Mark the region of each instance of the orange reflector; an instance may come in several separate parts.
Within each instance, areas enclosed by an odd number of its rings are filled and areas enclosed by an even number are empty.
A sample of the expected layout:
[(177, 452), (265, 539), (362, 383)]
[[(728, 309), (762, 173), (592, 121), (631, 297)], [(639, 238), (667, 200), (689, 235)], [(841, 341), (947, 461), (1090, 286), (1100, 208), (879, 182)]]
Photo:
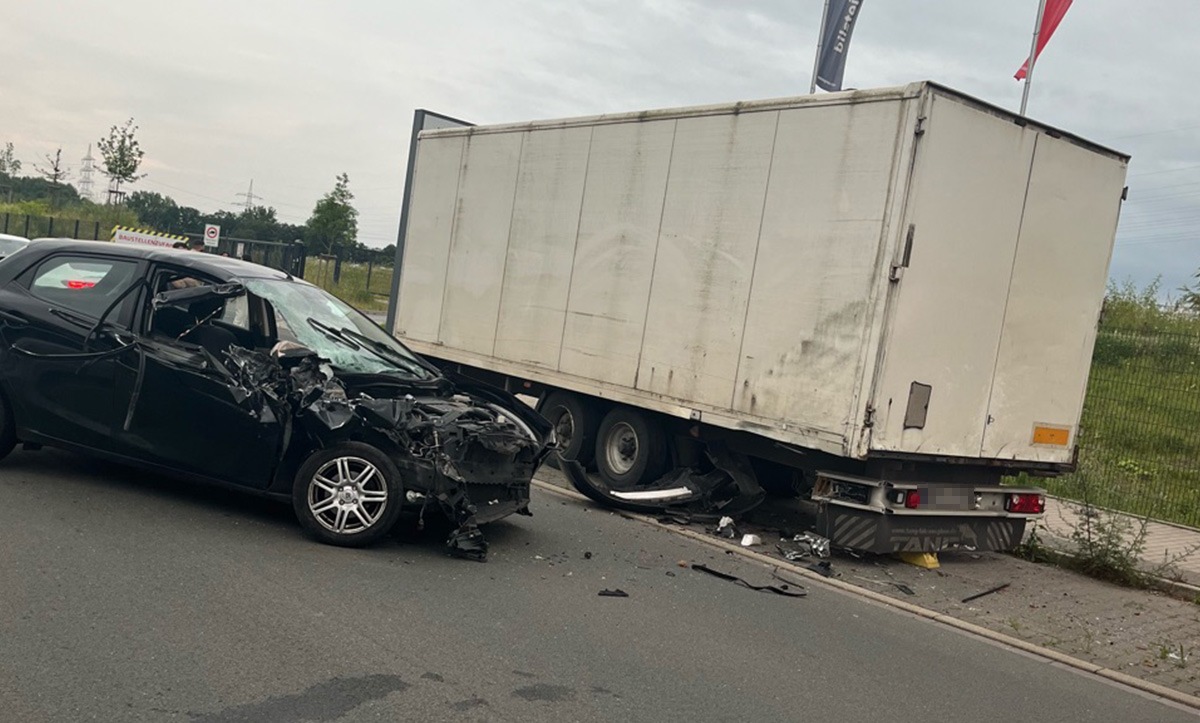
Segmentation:
[(1070, 434), (1070, 428), (1035, 425), (1033, 433), (1033, 444), (1060, 446), (1064, 447), (1068, 445)]

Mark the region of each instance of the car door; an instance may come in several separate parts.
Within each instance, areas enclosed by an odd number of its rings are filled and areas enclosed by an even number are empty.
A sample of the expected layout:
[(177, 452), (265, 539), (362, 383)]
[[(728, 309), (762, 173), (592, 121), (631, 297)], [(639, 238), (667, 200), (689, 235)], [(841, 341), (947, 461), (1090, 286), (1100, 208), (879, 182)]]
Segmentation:
[[(3, 337), (3, 376), (23, 436), (104, 450), (112, 450), (116, 417), (113, 390), (119, 359), (130, 352), (133, 336), (128, 328), (134, 303), (132, 289), (141, 279), (145, 264), (132, 259), (66, 251), (46, 257), (0, 290), (0, 333)], [(97, 329), (97, 323), (107, 311), (106, 325)]]
[[(192, 474), (261, 489), (267, 486), (278, 462), (283, 436), (283, 421), (249, 403), (237, 388), (223, 359), (217, 359), (201, 347), (178, 338), (174, 329), (164, 332), (155, 319), (164, 312), (153, 309), (149, 293), (141, 300), (138, 325), (142, 336), (138, 355), (122, 357), (115, 392), (125, 416), (119, 434), (122, 446), (130, 455)], [(173, 272), (160, 269), (152, 273), (152, 290), (159, 290), (169, 283)]]

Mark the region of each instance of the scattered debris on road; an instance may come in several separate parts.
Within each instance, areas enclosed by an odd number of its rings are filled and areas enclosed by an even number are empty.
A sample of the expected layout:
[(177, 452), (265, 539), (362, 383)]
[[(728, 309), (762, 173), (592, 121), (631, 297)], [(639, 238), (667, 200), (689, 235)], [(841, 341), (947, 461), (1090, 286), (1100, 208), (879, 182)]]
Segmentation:
[(605, 597), (628, 598), (629, 594), (620, 589), (603, 589), (598, 594), (598, 596)]
[(830, 578), (839, 576), (839, 573), (833, 571), (830, 561), (826, 560), (824, 561), (815, 562), (804, 568), (810, 571), (815, 572), (825, 577)]
[(739, 577), (713, 569), (702, 564), (693, 564), (690, 568), (742, 586), (752, 590), (768, 592), (787, 597), (805, 597), (808, 593), (802, 589), (793, 589), (791, 585), (786, 584), (781, 586), (771, 585), (755, 585)]
[(738, 531), (731, 517), (725, 516), (720, 519), (714, 532), (717, 536), (729, 539), (736, 539), (739, 535)]
[(962, 603), (967, 603), (985, 596), (999, 592), (1009, 587), (1011, 583), (1006, 583), (973, 595), (966, 597), (961, 600)]
[(830, 540), (810, 532), (794, 535), (791, 539), (781, 539), (776, 546), (780, 553), (789, 561), (795, 561), (809, 557), (828, 558), (830, 554)]
[(762, 538), (758, 535), (754, 534), (744, 534), (741, 539), (741, 546), (748, 547), (759, 546), (763, 544)]

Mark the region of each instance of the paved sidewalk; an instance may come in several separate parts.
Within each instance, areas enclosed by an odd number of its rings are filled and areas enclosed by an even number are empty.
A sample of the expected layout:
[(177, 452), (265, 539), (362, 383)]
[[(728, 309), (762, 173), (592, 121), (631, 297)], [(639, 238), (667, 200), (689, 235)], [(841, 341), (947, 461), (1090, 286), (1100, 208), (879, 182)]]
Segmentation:
[[(1163, 576), (1169, 579), (1179, 578), (1188, 584), (1200, 586), (1200, 530), (1185, 527), (1163, 522), (1149, 521), (1146, 525), (1142, 559), (1146, 570), (1163, 570)], [(1068, 543), (1074, 530), (1085, 520), (1079, 503), (1048, 496), (1045, 517), (1039, 526), (1054, 539), (1050, 542)], [(1102, 511), (1103, 515), (1118, 515), (1127, 519), (1130, 524), (1128, 536), (1139, 534), (1143, 523), (1141, 518), (1114, 512)]]

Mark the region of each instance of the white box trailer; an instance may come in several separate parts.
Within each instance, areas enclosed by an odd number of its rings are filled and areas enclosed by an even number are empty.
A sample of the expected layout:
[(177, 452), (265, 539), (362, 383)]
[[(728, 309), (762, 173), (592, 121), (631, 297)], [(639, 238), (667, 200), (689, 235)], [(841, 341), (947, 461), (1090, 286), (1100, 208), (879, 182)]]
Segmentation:
[(644, 486), (664, 471), (667, 450), (677, 466), (690, 463), (684, 441), (717, 439), (751, 458), (762, 477), (797, 469), (822, 507), (822, 529), (839, 544), (878, 550), (1012, 547), (1037, 509), (1036, 490), (999, 489), (1004, 473), (1058, 474), (1073, 468), (1079, 422), (1129, 157), (927, 81), (901, 87), (732, 104), (421, 132), (416, 143), (394, 333), (415, 351), (468, 373), (540, 394), (576, 458), (594, 458), (601, 476), (614, 488)]

